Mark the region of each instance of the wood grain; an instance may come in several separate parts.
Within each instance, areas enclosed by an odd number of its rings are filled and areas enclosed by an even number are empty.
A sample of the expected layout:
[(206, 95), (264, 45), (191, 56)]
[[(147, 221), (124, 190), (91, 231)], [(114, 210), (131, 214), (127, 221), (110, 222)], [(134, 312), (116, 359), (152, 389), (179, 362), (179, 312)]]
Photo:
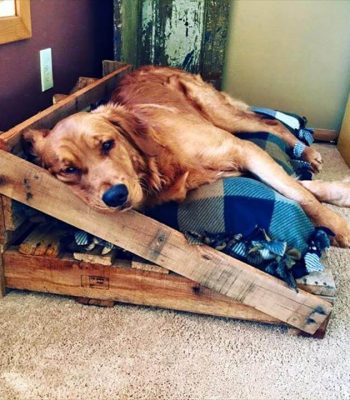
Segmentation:
[(19, 204), (12, 201), (13, 200), (5, 196), (3, 198), (3, 210), (5, 226), (6, 230), (13, 231), (15, 231), (27, 218), (27, 217), (23, 211), (22, 207), (18, 207)]
[[(31, 257), (22, 255), (13, 249), (9, 249), (4, 254), (6, 285), (10, 288), (22, 289), (68, 295), (77, 296), (80, 303), (88, 305), (111, 306), (116, 302), (153, 306), (189, 312), (254, 321), (273, 324), (281, 324), (280, 321), (259, 311), (203, 287), (197, 283), (174, 274), (168, 275), (148, 271), (132, 270), (129, 263), (124, 260), (116, 260), (115, 264), (111, 267), (87, 263), (79, 263), (68, 257), (54, 259), (43, 256), (37, 257)], [(294, 334), (300, 334), (300, 330), (290, 331)], [(326, 326), (321, 326), (324, 334)], [(320, 328), (315, 334), (320, 334)]]
[(112, 265), (115, 254), (115, 251), (113, 250), (109, 253), (105, 255), (101, 255), (101, 249), (95, 249), (97, 248), (93, 249), (94, 250), (83, 252), (75, 252), (73, 253), (73, 257), (75, 260), (108, 266)]
[(0, 193), (10, 197), (99, 237), (161, 266), (199, 283), (204, 286), (254, 308), (311, 334), (315, 332), (330, 313), (332, 308), (331, 304), (301, 290), (298, 293), (279, 280), (233, 258), (205, 246), (190, 246), (181, 233), (134, 211), (119, 213), (103, 213), (90, 208), (74, 195), (67, 186), (57, 180), (46, 171), (9, 153), (0, 150)]
[(3, 257), (4, 248), (6, 240), (6, 234), (5, 221), (3, 211), (3, 202), (4, 196), (0, 196), (0, 298), (2, 298), (5, 294), (5, 278), (4, 274)]
[(31, 23), (30, 2), (27, 0), (16, 0), (16, 15), (9, 17), (0, 17), (0, 44), (8, 43), (11, 42), (30, 38), (32, 35)]
[(148, 261), (136, 256), (133, 256), (131, 263), (131, 268), (132, 268), (140, 270), (156, 272), (164, 274), (169, 274), (169, 270), (166, 269), (162, 267), (158, 266), (153, 263), (148, 262)]
[(307, 291), (311, 293), (326, 296), (332, 297), (336, 296), (336, 287), (332, 272), (328, 267), (323, 271), (319, 272), (315, 272), (305, 276), (297, 280), (298, 287)]
[(101, 265), (79, 262), (68, 257), (61, 259), (42, 256), (32, 257), (20, 254), (18, 251), (9, 249), (4, 253), (6, 287), (75, 296), (93, 299), (105, 300), (159, 307), (212, 315), (272, 323), (280, 323), (279, 320), (203, 287), (195, 282), (177, 275), (162, 274), (154, 272), (136, 270), (126, 266), (125, 261), (120, 267), (118, 263), (113, 267), (106, 267)]
[(58, 257), (60, 250), (60, 241), (59, 239), (62, 233), (58, 226), (56, 222), (49, 222), (51, 223), (41, 224), (33, 229), (20, 245), (19, 248), (19, 252), (23, 254), (30, 255), (44, 255), (54, 257)]

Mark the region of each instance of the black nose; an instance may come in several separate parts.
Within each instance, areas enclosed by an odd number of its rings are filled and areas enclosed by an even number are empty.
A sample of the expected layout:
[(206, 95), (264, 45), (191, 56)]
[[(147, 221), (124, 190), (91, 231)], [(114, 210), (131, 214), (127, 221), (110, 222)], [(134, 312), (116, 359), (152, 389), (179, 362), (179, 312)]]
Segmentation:
[(102, 198), (103, 202), (110, 207), (114, 207), (121, 206), (127, 201), (128, 195), (128, 190), (125, 184), (117, 184), (108, 189), (103, 195)]

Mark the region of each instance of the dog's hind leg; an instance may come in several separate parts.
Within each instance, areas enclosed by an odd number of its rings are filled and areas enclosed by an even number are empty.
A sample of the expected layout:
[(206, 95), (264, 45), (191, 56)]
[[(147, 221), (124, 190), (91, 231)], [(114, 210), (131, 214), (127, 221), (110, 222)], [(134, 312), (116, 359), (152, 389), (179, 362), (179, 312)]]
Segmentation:
[(298, 202), (305, 212), (317, 226), (325, 226), (332, 230), (335, 234), (335, 239), (334, 243), (342, 247), (350, 247), (350, 228), (345, 220), (328, 208), (320, 203), (314, 195), (297, 181), (291, 177), (265, 152), (253, 143), (233, 138), (232, 156), (240, 166), (241, 170), (249, 171), (260, 178), (263, 181), (291, 200)]
[[(250, 111), (248, 105), (232, 98), (226, 93), (218, 91), (213, 87), (198, 77), (194, 78), (190, 75), (175, 76), (169, 83), (180, 87), (189, 101), (200, 111), (203, 116), (216, 126), (232, 133), (239, 132), (257, 132), (261, 131), (270, 132), (282, 138), (289, 147), (293, 148), (298, 143), (302, 144), (293, 134), (278, 121), (267, 119)], [(320, 153), (310, 147), (306, 146), (302, 154), (302, 158), (310, 163), (315, 173), (321, 171), (322, 159)]]
[(322, 202), (326, 202), (332, 204), (342, 207), (350, 207), (350, 182), (340, 181), (328, 182), (326, 181), (316, 180), (314, 181), (300, 181), (301, 184), (312, 193), (313, 193), (315, 197)]

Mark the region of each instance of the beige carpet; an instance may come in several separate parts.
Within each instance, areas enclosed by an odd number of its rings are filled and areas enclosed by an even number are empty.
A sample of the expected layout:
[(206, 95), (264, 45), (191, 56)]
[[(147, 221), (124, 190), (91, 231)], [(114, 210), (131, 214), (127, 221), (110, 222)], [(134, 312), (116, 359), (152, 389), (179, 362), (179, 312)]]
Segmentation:
[[(285, 329), (258, 324), (126, 305), (120, 305), (107, 309), (79, 305), (69, 298), (13, 291), (0, 301), (0, 400), (36, 400), (40, 399), (59, 400), (172, 399), (223, 399), (350, 399), (350, 250), (331, 249), (327, 260), (333, 267), (338, 287), (338, 297), (328, 335), (324, 341), (288, 336)], [(322, 178), (341, 179), (350, 173), (333, 146), (321, 145), (327, 171), (322, 173)], [(345, 210), (339, 211), (350, 221), (350, 213)]]

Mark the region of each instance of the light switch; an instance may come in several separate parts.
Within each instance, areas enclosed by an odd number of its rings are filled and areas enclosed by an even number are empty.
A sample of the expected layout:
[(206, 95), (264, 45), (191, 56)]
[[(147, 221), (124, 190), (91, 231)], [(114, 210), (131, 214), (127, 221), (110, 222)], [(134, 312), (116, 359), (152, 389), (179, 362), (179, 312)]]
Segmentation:
[(53, 87), (53, 80), (52, 59), (52, 52), (51, 48), (47, 48), (47, 49), (40, 50), (40, 62), (41, 82), (42, 92), (43, 92)]

